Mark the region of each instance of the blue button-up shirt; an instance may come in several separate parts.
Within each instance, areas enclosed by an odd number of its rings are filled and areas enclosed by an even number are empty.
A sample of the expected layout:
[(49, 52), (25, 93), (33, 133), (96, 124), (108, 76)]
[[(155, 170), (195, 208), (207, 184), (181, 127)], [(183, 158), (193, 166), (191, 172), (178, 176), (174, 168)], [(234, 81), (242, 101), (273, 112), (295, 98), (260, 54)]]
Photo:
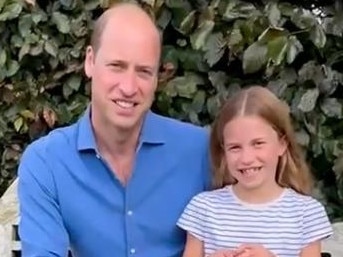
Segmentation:
[(127, 185), (123, 186), (98, 153), (88, 111), (78, 122), (68, 127), (57, 129), (29, 145), (23, 154), (19, 168), (19, 180), (20, 222), (19, 233), (22, 243), (22, 257), (65, 257), (69, 247), (75, 257), (118, 257), (124, 256), (151, 257), (181, 257), (185, 241), (185, 232), (176, 226), (177, 219), (192, 196), (206, 189), (209, 182), (208, 134), (204, 129), (154, 114), (149, 112), (144, 121), (132, 176)]

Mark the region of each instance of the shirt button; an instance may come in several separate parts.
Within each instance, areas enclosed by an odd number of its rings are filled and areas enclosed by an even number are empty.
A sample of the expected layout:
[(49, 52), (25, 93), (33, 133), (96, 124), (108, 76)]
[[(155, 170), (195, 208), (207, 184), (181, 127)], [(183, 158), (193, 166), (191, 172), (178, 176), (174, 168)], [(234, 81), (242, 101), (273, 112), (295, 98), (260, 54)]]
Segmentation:
[(97, 152), (96, 157), (96, 158), (100, 159), (100, 156)]
[(128, 216), (131, 216), (133, 213), (130, 209), (127, 213)]
[(133, 248), (131, 248), (130, 251), (131, 254), (135, 254), (136, 250)]

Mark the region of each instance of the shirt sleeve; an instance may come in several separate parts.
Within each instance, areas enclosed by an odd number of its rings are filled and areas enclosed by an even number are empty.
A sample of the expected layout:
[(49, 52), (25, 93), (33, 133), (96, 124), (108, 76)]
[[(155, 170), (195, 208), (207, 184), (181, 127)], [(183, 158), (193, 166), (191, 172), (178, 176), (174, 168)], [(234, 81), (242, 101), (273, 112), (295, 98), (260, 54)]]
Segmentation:
[(332, 227), (324, 207), (320, 202), (312, 198), (308, 202), (305, 207), (303, 219), (303, 248), (312, 243), (316, 241), (322, 240), (332, 235), (333, 232)]
[(179, 219), (177, 223), (178, 226), (189, 233), (197, 238), (202, 241), (204, 241), (206, 232), (206, 215), (207, 217), (206, 210), (206, 205), (204, 197), (203, 198), (204, 193), (201, 193), (192, 198), (192, 199), (188, 204)]
[(22, 247), (22, 257), (63, 257), (67, 256), (69, 241), (68, 235), (64, 226), (58, 202), (52, 174), (48, 164), (45, 160), (41, 150), (35, 142), (34, 145), (30, 145), (24, 152), (18, 168), (18, 183), (19, 213), (20, 217), (19, 222), (19, 235)]

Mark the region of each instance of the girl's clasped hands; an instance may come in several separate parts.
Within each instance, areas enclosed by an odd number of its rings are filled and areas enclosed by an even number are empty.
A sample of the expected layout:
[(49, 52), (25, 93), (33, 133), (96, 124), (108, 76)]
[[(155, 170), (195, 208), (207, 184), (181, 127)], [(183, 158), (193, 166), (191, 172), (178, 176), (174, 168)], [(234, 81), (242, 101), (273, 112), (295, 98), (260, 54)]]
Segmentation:
[(262, 245), (254, 244), (244, 244), (235, 250), (230, 250), (224, 249), (217, 251), (209, 256), (210, 257), (276, 257), (276, 256), (264, 247)]

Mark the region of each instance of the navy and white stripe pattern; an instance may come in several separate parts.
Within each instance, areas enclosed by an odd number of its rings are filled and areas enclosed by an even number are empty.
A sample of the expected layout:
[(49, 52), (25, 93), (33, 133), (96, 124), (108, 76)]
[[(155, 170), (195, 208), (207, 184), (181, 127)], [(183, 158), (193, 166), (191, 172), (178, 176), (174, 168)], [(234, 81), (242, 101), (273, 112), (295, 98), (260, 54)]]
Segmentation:
[(282, 195), (276, 200), (267, 204), (248, 204), (241, 201), (234, 195), (231, 186), (212, 191), (200, 193), (192, 199), (185, 209), (182, 215), (178, 221), (178, 226), (187, 231), (200, 240), (204, 242), (204, 251), (206, 256), (220, 249), (236, 249), (240, 244), (244, 243), (261, 244), (279, 257), (298, 257), (302, 248), (313, 242), (326, 238), (332, 234), (332, 228), (324, 208), (321, 203), (311, 197), (301, 195), (291, 189), (285, 189)]

